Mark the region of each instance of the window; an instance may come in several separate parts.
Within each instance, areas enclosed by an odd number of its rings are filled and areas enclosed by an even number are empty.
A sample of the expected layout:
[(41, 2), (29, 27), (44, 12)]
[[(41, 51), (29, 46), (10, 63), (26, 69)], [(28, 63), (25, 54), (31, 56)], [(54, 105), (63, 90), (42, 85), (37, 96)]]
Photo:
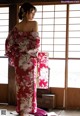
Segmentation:
[(69, 60), (68, 63), (68, 87), (76, 88), (80, 88), (80, 60)]
[[(80, 14), (80, 4), (57, 4), (53, 5), (36, 5), (37, 11), (36, 15), (34, 20), (37, 20), (38, 22), (39, 27), (40, 43), (40, 51), (46, 51), (49, 53), (49, 57), (50, 75), (50, 86), (53, 87), (65, 87), (65, 79), (66, 75), (65, 71), (66, 71), (65, 67), (65, 63), (67, 60), (68, 64), (68, 78), (67, 76), (68, 82), (68, 87), (71, 87), (80, 88), (79, 84), (74, 84), (76, 78), (76, 82), (79, 82), (80, 72), (78, 66), (79, 68), (80, 58)], [(0, 10), (0, 61), (3, 62), (2, 57), (4, 57), (5, 52), (5, 48), (4, 43), (5, 45), (5, 40), (8, 34), (9, 20), (9, 8), (7, 7), (1, 7)], [(68, 27), (69, 25), (68, 31), (66, 27), (67, 25), (67, 20), (69, 20), (69, 22)], [(5, 59), (6, 61), (6, 65), (8, 65), (8, 62), (5, 57), (4, 61)], [(1, 73), (4, 69), (0, 68)], [(69, 16), (67, 16), (67, 12), (69, 11)], [(66, 37), (66, 32), (68, 33), (68, 37)], [(69, 5), (69, 9), (67, 9), (67, 5)], [(69, 57), (66, 57), (66, 53), (67, 55)], [(7, 71), (5, 74), (7, 75)], [(68, 51), (66, 49), (67, 47)], [(2, 67), (1, 65), (0, 66), (1, 68)], [(74, 67), (76, 66), (77, 68)], [(2, 79), (2, 77), (0, 78), (1, 79)], [(0, 81), (1, 84), (1, 80)], [(2, 64), (3, 66), (3, 63)]]
[[(80, 4), (68, 4), (69, 5), (69, 9), (67, 9), (67, 4), (56, 4), (58, 5), (41, 5), (37, 6), (36, 4), (37, 12), (35, 16), (35, 20), (37, 20), (39, 27), (39, 33), (41, 40), (40, 40), (41, 42), (40, 51), (47, 51), (49, 54), (49, 58), (50, 76), (50, 87), (65, 87), (65, 79), (66, 75), (65, 70), (66, 72), (65, 65), (66, 60), (68, 63), (68, 78), (67, 76), (68, 82), (68, 87), (80, 88), (79, 82), (80, 80), (80, 73), (79, 69), (80, 59)], [(68, 24), (69, 29), (67, 31), (66, 28), (67, 24), (67, 20), (69, 20), (69, 26)], [(67, 16), (67, 12), (69, 11), (69, 16)], [(68, 37), (66, 37), (66, 32), (68, 33)], [(66, 58), (66, 53), (69, 56), (67, 57)], [(68, 52), (66, 49), (67, 46)]]
[(65, 49), (66, 33), (66, 12), (67, 8), (66, 10), (66, 5), (39, 5), (41, 6), (36, 6), (37, 10), (37, 12), (35, 16), (35, 20), (37, 20), (39, 25), (39, 33), (41, 40), (41, 45), (40, 50), (43, 51), (47, 51), (49, 54), (49, 58), (65, 58)]
[(64, 79), (65, 75), (65, 60), (49, 60), (50, 73), (50, 77), (49, 86), (52, 87), (59, 87), (64, 88), (65, 86), (65, 82), (64, 84), (65, 80), (65, 77)]
[(8, 27), (9, 29), (9, 8), (7, 7), (1, 7), (0, 10), (0, 56), (4, 56), (5, 52), (5, 40), (8, 34), (8, 29), (9, 31)]
[[(7, 84), (8, 82), (8, 58), (0, 58), (0, 84)], [(4, 65), (5, 63), (5, 67)]]
[(79, 85), (80, 79), (80, 67), (79, 69), (80, 65), (80, 4), (71, 4), (69, 7), (69, 42), (68, 46), (69, 44), (68, 56), (70, 59), (68, 62), (68, 87), (79, 88), (80, 88), (80, 83)]
[[(4, 53), (5, 55), (5, 41), (7, 37), (9, 28), (9, 8), (7, 7), (0, 7), (0, 83), (6, 83), (4, 84), (8, 83), (8, 60), (9, 59), (5, 58)], [(5, 68), (4, 66), (5, 63)]]
[(69, 13), (69, 58), (80, 58), (80, 4), (75, 4), (77, 5), (70, 5), (70, 7), (69, 10), (70, 8)]
[[(52, 61), (51, 59), (49, 59), (50, 75), (50, 81), (49, 86), (52, 87), (64, 87), (65, 85), (64, 86), (65, 74), (65, 62), (64, 57), (65, 59), (66, 43), (66, 19), (67, 5), (38, 5), (40, 6), (36, 6), (37, 10), (37, 12), (35, 16), (35, 20), (37, 20), (39, 27), (37, 28), (39, 28), (40, 42), (41, 47), (40, 45), (40, 51), (47, 51), (49, 54), (49, 58), (52, 58)], [(53, 60), (55, 58), (59, 58), (57, 60)], [(61, 60), (62, 59), (64, 60)]]

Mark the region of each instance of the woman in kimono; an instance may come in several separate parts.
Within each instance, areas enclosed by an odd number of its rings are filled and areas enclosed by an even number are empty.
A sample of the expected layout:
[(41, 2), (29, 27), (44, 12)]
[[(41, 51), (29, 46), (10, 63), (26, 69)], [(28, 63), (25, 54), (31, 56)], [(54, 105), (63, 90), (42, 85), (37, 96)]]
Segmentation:
[(36, 91), (36, 78), (37, 74), (36, 72), (37, 54), (40, 42), (40, 39), (38, 33), (38, 26), (37, 22), (32, 20), (34, 17), (36, 10), (36, 9), (32, 4), (28, 3), (24, 3), (20, 8), (19, 13), (19, 19), (22, 20), (21, 22), (15, 25), (15, 26), (10, 32), (6, 40), (5, 46), (6, 56), (8, 56), (10, 65), (14, 66), (15, 70), (16, 82), (16, 91), (17, 105), (16, 110), (19, 114), (21, 116), (25, 116), (30, 113), (35, 115), (38, 116), (38, 112), (42, 110), (37, 108)]

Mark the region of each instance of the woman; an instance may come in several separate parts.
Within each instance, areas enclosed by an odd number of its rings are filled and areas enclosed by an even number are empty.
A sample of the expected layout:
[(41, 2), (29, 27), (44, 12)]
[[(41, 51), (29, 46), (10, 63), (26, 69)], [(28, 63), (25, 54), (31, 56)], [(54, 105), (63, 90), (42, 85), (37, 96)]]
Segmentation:
[(36, 10), (36, 9), (32, 4), (28, 3), (24, 3), (20, 8), (19, 15), (19, 19), (22, 20), (21, 22), (15, 25), (15, 26), (9, 34), (6, 40), (5, 47), (7, 57), (8, 55), (10, 65), (14, 66), (15, 70), (16, 82), (16, 88), (17, 106), (16, 111), (18, 112), (20, 116), (24, 116), (26, 113), (26, 115), (30, 113), (33, 114), (37, 115), (37, 113), (41, 110), (37, 108), (36, 93), (36, 72), (37, 54), (40, 42), (40, 39), (38, 33), (38, 26), (37, 22), (32, 20), (34, 17)]

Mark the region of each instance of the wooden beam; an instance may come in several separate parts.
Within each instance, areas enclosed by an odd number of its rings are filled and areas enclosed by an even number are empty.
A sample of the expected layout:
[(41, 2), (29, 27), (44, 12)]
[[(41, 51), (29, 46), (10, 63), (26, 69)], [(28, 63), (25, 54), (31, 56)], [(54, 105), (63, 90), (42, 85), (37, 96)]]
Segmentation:
[(80, 0), (33, 0), (35, 1), (31, 0), (14, 0), (16, 1), (12, 0), (0, 0), (0, 6), (6, 4), (15, 5), (16, 4), (20, 4), (26, 2), (37, 3), (44, 4), (42, 3), (47, 3), (47, 4), (51, 2), (54, 4), (57, 3), (62, 3), (60, 4), (69, 3), (80, 3)]
[(16, 1), (12, 0), (1, 0), (0, 3), (1, 4), (13, 4), (26, 2), (33, 2), (31, 3), (36, 2), (53, 2), (53, 3), (57, 2), (61, 2), (61, 0), (33, 0), (35, 1), (31, 0), (14, 0)]
[(10, 5), (9, 8), (9, 31), (15, 26), (18, 21), (18, 13), (17, 15), (18, 11), (18, 6), (16, 5)]

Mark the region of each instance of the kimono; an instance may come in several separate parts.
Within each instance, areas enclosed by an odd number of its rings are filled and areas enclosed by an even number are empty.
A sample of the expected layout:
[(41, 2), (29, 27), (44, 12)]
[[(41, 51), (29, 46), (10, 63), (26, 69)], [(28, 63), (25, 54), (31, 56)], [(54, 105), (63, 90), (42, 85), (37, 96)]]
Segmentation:
[(49, 85), (49, 75), (50, 77), (49, 72), (49, 68), (48, 63), (49, 61), (48, 56), (49, 58), (48, 52), (40, 52), (39, 50), (37, 58), (38, 59), (37, 63), (38, 69), (38, 76), (39, 74), (38, 83), (38, 88), (44, 89), (48, 89)]
[(14, 66), (15, 70), (16, 84), (16, 92), (17, 102), (17, 106), (16, 110), (19, 114), (20, 111), (23, 111), (29, 113), (35, 113), (37, 112), (37, 108), (36, 91), (36, 75), (37, 58), (38, 49), (40, 44), (40, 39), (38, 33), (39, 32), (20, 32), (15, 26), (12, 31), (9, 34), (6, 40), (5, 45), (5, 49), (6, 53), (5, 54), (9, 59), (9, 64), (13, 66)]

